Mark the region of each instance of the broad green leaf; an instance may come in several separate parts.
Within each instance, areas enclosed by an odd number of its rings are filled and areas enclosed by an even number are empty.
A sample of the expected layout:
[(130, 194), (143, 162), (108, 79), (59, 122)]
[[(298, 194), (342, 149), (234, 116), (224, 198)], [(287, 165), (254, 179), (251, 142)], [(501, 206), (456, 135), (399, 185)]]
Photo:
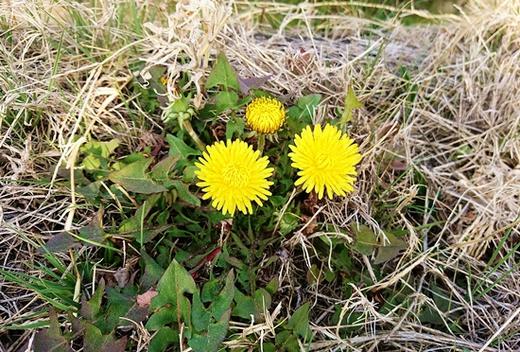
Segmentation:
[(105, 239), (105, 233), (101, 223), (100, 219), (97, 214), (90, 222), (90, 223), (80, 228), (78, 237), (84, 240), (87, 244), (93, 242), (98, 243), (102, 243)]
[(192, 276), (175, 260), (173, 260), (161, 278), (157, 286), (158, 295), (152, 300), (151, 308), (158, 308), (167, 305), (173, 306), (176, 312), (176, 321), (180, 322), (184, 322), (187, 326), (191, 325), (190, 303), (185, 294), (194, 294), (198, 291)]
[(161, 352), (165, 351), (167, 347), (178, 342), (178, 332), (171, 328), (167, 327), (163, 327), (154, 335), (148, 347), (148, 352)]
[(276, 346), (272, 343), (268, 342), (263, 344), (263, 352), (276, 352)]
[(309, 311), (310, 307), (309, 303), (305, 303), (296, 310), (288, 321), (287, 328), (292, 330), (298, 335), (305, 340), (310, 336), (311, 332), (309, 328)]
[(235, 108), (238, 104), (239, 99), (238, 94), (232, 91), (223, 91), (218, 93), (215, 97), (215, 104), (217, 109), (217, 113), (223, 112), (229, 109), (231, 109)]
[(356, 238), (354, 247), (360, 254), (368, 255), (372, 254), (374, 248), (378, 247), (378, 243), (376, 235), (368, 226), (361, 224), (355, 224), (351, 226), (351, 228)]
[(346, 93), (345, 98), (344, 104), (345, 106), (344, 111), (340, 120), (340, 123), (344, 124), (352, 120), (353, 110), (358, 109), (363, 107), (363, 104), (358, 99), (352, 87), (350, 86), (349, 86)]
[(81, 147), (81, 152), (88, 154), (92, 154), (107, 158), (113, 153), (120, 143), (119, 139), (113, 139), (106, 142), (102, 142), (93, 140), (86, 143)]
[[(125, 316), (133, 305), (135, 301), (135, 296), (131, 295), (127, 292), (123, 291), (120, 293), (118, 289), (112, 288), (106, 288), (107, 302), (108, 305), (103, 322), (96, 322), (96, 324), (103, 332), (107, 333), (114, 329), (120, 322), (120, 318)], [(125, 321), (124, 324), (128, 324)]]
[(314, 111), (319, 104), (321, 100), (321, 95), (319, 94), (312, 94), (300, 97), (297, 101), (297, 106), (301, 108), (302, 110), (306, 110), (308, 114), (314, 114)]
[(279, 351), (290, 352), (301, 352), (300, 345), (299, 345), (297, 337), (289, 331), (285, 330), (282, 331), (282, 332), (276, 335), (275, 341)]
[(94, 171), (107, 170), (108, 166), (108, 158), (115, 150), (119, 145), (120, 141), (117, 139), (113, 139), (106, 142), (101, 142), (93, 140), (86, 143), (80, 148), (80, 152), (85, 155), (80, 165), (82, 167), (86, 170), (90, 171)]
[(145, 173), (152, 161), (152, 159), (142, 159), (125, 166), (121, 169), (113, 172), (108, 175), (108, 178), (113, 182), (132, 192), (145, 194), (149, 194), (167, 191), (165, 187), (155, 182), (146, 175)]
[(320, 278), (320, 270), (316, 264), (312, 264), (306, 275), (307, 281), (310, 285), (313, 285), (319, 283), (318, 279)]
[(150, 173), (151, 178), (157, 182), (162, 184), (169, 179), (169, 174), (172, 170), (178, 160), (178, 157), (169, 155), (165, 158), (155, 165), (152, 169)]
[(233, 301), (235, 289), (234, 284), (234, 275), (233, 271), (230, 271), (227, 276), (224, 288), (222, 289), (220, 293), (215, 299), (211, 305), (210, 309), (213, 317), (218, 321), (225, 312), (229, 310)]
[(235, 316), (245, 319), (249, 321), (251, 319), (251, 315), (255, 315), (256, 311), (255, 307), (255, 303), (252, 297), (245, 295), (238, 290), (235, 290), (234, 298), (235, 304), (232, 314)]
[(105, 291), (105, 281), (101, 280), (90, 300), (86, 301), (84, 298), (82, 301), (80, 312), (83, 317), (88, 320), (94, 321), (100, 312), (101, 308), (102, 299)]
[[(149, 196), (146, 201), (142, 204), (136, 212), (135, 215), (128, 219), (124, 220), (119, 228), (119, 233), (126, 234), (135, 232), (139, 232), (142, 230), (142, 226), (146, 223), (146, 219), (152, 209), (160, 198), (160, 194), (154, 194)], [(143, 239), (142, 243), (148, 242), (144, 239)]]
[(274, 277), (266, 286), (265, 288), (267, 292), (268, 292), (272, 295), (274, 295), (278, 290), (279, 286), (279, 282), (277, 277)]
[(226, 127), (226, 139), (232, 139), (235, 135), (238, 139), (243, 134), (245, 125), (244, 119), (236, 117), (233, 117), (227, 122)]
[[(148, 82), (150, 86), (151, 89), (159, 94), (163, 94), (166, 93), (166, 89), (164, 84), (161, 82), (161, 78), (165, 76), (166, 72), (166, 66), (157, 65), (152, 67), (146, 72), (150, 74), (150, 76)], [(138, 77), (142, 79), (142, 76)]]
[(200, 295), (197, 291), (193, 296), (192, 313), (192, 322), (194, 330), (198, 332), (203, 331), (207, 329), (211, 321), (211, 315), (209, 311), (205, 308), (201, 300)]
[(177, 316), (175, 308), (168, 306), (163, 306), (154, 312), (148, 320), (146, 324), (146, 329), (151, 331), (155, 331), (160, 329), (176, 321), (177, 321)]
[(145, 290), (148, 289), (157, 283), (164, 273), (164, 269), (150, 256), (146, 252), (142, 251), (141, 253), (141, 257), (144, 262), (144, 272), (141, 277), (140, 284)]
[(392, 259), (399, 255), (401, 251), (407, 248), (407, 242), (397, 237), (396, 235), (389, 231), (385, 231), (385, 234), (389, 242), (380, 245), (378, 249), (377, 255), (376, 255), (374, 260), (374, 264), (380, 264), (387, 261)]
[(238, 80), (236, 73), (230, 64), (226, 57), (224, 53), (220, 53), (217, 57), (217, 59), (211, 72), (206, 82), (205, 88), (208, 89), (214, 87), (223, 86), (226, 90), (231, 88), (238, 92), (240, 88)]
[(169, 155), (177, 157), (182, 160), (186, 159), (189, 155), (199, 155), (200, 153), (199, 151), (189, 146), (181, 139), (173, 135), (169, 134), (165, 137), (170, 147), (169, 151)]
[(86, 201), (92, 204), (96, 204), (97, 203), (97, 199), (100, 195), (101, 181), (96, 181), (88, 184), (84, 186), (80, 187), (79, 187), (75, 190), (84, 197)]
[(126, 336), (120, 339), (115, 339), (113, 333), (103, 335), (101, 331), (95, 326), (87, 322), (83, 322), (84, 329), (85, 333), (83, 341), (83, 351), (88, 352), (124, 352), (126, 347), (127, 341)]
[(206, 333), (200, 334), (195, 334), (189, 339), (188, 344), (193, 350), (195, 352), (216, 352), (219, 348), (222, 342), (226, 336), (229, 324), (230, 310), (228, 310), (221, 318), (219, 322), (209, 325)]
[(199, 207), (201, 204), (200, 199), (192, 193), (190, 191), (187, 185), (180, 181), (173, 181), (172, 184), (173, 186), (176, 190), (179, 198), (184, 201), (192, 205)]
[(178, 99), (177, 99), (167, 108), (169, 112), (179, 113), (183, 113), (187, 111), (189, 107), (189, 98), (183, 96)]
[(207, 281), (204, 285), (202, 289), (201, 296), (201, 300), (204, 302), (212, 302), (219, 294), (221, 285), (220, 284), (219, 280), (215, 278), (216, 279), (211, 279)]
[(49, 327), (45, 329), (38, 331), (34, 337), (33, 346), (34, 351), (47, 352), (73, 352), (66, 338), (62, 334), (56, 313), (52, 309), (49, 315)]
[(427, 305), (423, 307), (418, 316), (420, 322), (423, 323), (437, 325), (444, 325), (444, 321), (440, 313), (429, 305)]
[(190, 165), (186, 167), (185, 167), (183, 171), (182, 180), (187, 183), (191, 183), (196, 179), (196, 175), (195, 173), (198, 169), (199, 168), (194, 165)]
[(298, 99), (295, 106), (290, 107), (287, 111), (287, 125), (290, 130), (294, 133), (298, 133), (306, 126), (312, 123), (312, 119), (321, 100), (321, 95), (317, 94), (313, 94), (305, 96)]
[(289, 212), (285, 212), (282, 217), (280, 221), (279, 230), (282, 235), (286, 235), (290, 233), (297, 228), (300, 223), (300, 221), (299, 217), (295, 214)]
[(260, 288), (255, 291), (254, 295), (255, 311), (255, 317), (258, 318), (262, 317), (265, 311), (268, 311), (271, 305), (272, 300), (271, 296), (268, 291), (262, 288)]

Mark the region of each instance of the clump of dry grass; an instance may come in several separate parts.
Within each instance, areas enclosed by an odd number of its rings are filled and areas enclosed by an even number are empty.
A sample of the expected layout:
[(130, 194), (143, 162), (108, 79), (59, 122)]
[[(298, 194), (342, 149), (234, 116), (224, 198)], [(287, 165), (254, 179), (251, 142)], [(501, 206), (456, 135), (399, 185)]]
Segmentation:
[[(408, 350), (441, 349), (494, 351), (520, 349), (520, 304), (517, 243), (519, 234), (520, 184), (520, 2), (512, 1), (474, 1), (458, 16), (444, 16), (442, 25), (405, 27), (392, 22), (372, 26), (372, 21), (344, 16), (324, 16), (316, 12), (317, 3), (300, 6), (236, 3), (249, 9), (230, 17), (230, 7), (207, 1), (204, 8), (183, 1), (176, 15), (145, 1), (138, 10), (145, 14), (157, 11), (159, 20), (144, 26), (139, 36), (128, 26), (117, 26), (115, 7), (92, 8), (76, 3), (69, 5), (25, 3), (3, 4), (0, 10), (0, 27), (10, 39), (0, 42), (0, 183), (0, 247), (3, 268), (31, 269), (38, 256), (34, 249), (53, 234), (81, 227), (94, 212), (74, 196), (74, 190), (53, 184), (53, 165), (74, 166), (80, 145), (93, 135), (100, 139), (119, 137), (130, 151), (139, 144), (143, 120), (160, 131), (158, 116), (129, 117), (137, 105), (122, 92), (135, 75), (127, 68), (138, 60), (166, 65), (173, 80), (183, 70), (193, 71), (192, 83), (198, 91), (198, 103), (204, 103), (199, 81), (208, 73), (208, 62), (218, 49), (224, 50), (241, 76), (274, 75), (266, 88), (291, 103), (296, 97), (314, 92), (325, 97), (316, 114), (318, 122), (336, 114), (348, 86), (353, 86), (365, 107), (355, 114), (350, 132), (359, 142), (364, 153), (357, 193), (343, 203), (328, 202), (319, 212), (339, 229), (357, 223), (365, 223), (383, 238), (387, 227), (407, 229), (408, 248), (400, 257), (384, 265), (384, 278), (377, 281), (369, 257), (362, 258), (373, 282), (351, 286), (352, 296), (342, 297), (340, 288), (324, 285), (298, 289), (303, 266), (316, 258), (312, 238), (339, 234), (304, 235), (301, 230), (285, 243), (282, 276), (285, 295), (266, 316), (266, 322), (249, 326), (237, 322), (232, 327), (237, 334), (226, 343), (230, 346), (248, 345), (245, 336), (257, 336), (258, 341), (275, 334), (275, 322), (289, 314), (289, 302), (309, 298), (314, 304), (311, 326), (317, 335), (310, 350)], [(0, 282), (0, 325), (38, 319), (30, 314), (41, 303), (37, 296), (5, 282)], [(386, 314), (380, 313), (379, 293), (386, 289), (404, 287), (411, 291)], [(353, 324), (365, 333), (347, 338), (344, 325), (325, 325), (337, 306), (343, 317), (360, 314)], [(257, 20), (257, 13), (281, 13), (287, 13), (278, 31), (267, 30)], [(74, 13), (87, 19), (91, 29), (82, 35), (66, 30)], [(427, 308), (447, 319), (434, 328), (421, 323), (420, 314)], [(19, 337), (5, 337), (4, 350), (15, 350), (33, 334), (29, 330)], [(446, 314), (432, 294), (436, 287), (443, 287), (452, 308)], [(181, 52), (192, 59), (183, 67), (174, 63)], [(298, 20), (304, 27), (289, 27)], [(169, 93), (175, 96), (172, 83)]]

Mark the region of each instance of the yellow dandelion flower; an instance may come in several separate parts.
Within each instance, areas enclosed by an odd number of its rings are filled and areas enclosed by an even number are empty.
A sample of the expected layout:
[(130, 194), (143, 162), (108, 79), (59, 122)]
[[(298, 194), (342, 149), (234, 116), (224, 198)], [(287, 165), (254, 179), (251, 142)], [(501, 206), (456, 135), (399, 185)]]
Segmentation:
[(246, 112), (246, 121), (249, 127), (253, 130), (260, 133), (269, 134), (273, 133), (279, 130), (285, 121), (285, 110), (283, 104), (279, 101), (273, 98), (265, 97), (255, 98), (247, 107)]
[(252, 202), (256, 202), (260, 206), (271, 194), (268, 187), (274, 183), (266, 179), (273, 174), (273, 168), (268, 168), (268, 157), (260, 157), (260, 153), (256, 151), (244, 141), (236, 140), (232, 142), (228, 140), (226, 144), (222, 141), (210, 145), (195, 164), (198, 169), (195, 173), (200, 181), (197, 185), (203, 189), (203, 199), (212, 199), (211, 205), (225, 214), (233, 215), (236, 209), (246, 214), (252, 214)]
[(355, 181), (357, 173), (354, 166), (359, 163), (362, 157), (356, 144), (345, 134), (332, 125), (327, 124), (323, 129), (320, 125), (315, 125), (313, 131), (310, 125), (304, 129), (301, 134), (296, 136), (294, 141), (295, 145), (290, 145), (291, 152), (289, 155), (292, 161), (292, 166), (297, 169), (302, 170), (298, 172), (299, 179), (295, 183), (296, 186), (303, 185), (304, 190), (309, 193), (314, 189), (317, 194), (319, 199), (322, 199), (325, 191), (330, 199), (335, 195), (343, 196), (347, 193), (353, 190), (353, 184)]

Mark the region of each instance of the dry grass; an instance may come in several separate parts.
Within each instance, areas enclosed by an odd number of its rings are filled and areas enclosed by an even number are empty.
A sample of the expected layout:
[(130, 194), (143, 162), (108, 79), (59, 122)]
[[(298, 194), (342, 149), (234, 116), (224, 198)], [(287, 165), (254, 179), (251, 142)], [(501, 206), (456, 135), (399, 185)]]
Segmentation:
[[(145, 19), (157, 12), (156, 23), (145, 25), (140, 35), (135, 33), (135, 23), (117, 24), (115, 2), (103, 3), (106, 8), (93, 8), (74, 2), (68, 5), (44, 1), (3, 3), (0, 7), (0, 118), (0, 246), (3, 268), (30, 270), (33, 275), (43, 275), (34, 267), (39, 258), (36, 247), (55, 233), (80, 227), (95, 211), (74, 197), (74, 189), (55, 186), (53, 167), (60, 163), (74, 166), (79, 146), (92, 136), (99, 139), (120, 138), (129, 151), (137, 147), (144, 132), (140, 126), (145, 119), (160, 131), (159, 116), (135, 115), (136, 104), (121, 92), (134, 76), (128, 67), (139, 60), (168, 65), (171, 79), (184, 69), (194, 73), (192, 83), (198, 88), (198, 103), (205, 103), (198, 81), (208, 74), (208, 63), (218, 49), (224, 50), (242, 76), (274, 75), (267, 88), (290, 102), (303, 94), (319, 93), (326, 97), (317, 114), (318, 121), (327, 118), (343, 103), (345, 88), (351, 84), (366, 107), (355, 114), (350, 131), (365, 152), (357, 193), (342, 204), (329, 202), (320, 212), (339, 228), (361, 221), (383, 237), (382, 227), (400, 227), (408, 230), (408, 248), (401, 257), (384, 265), (386, 276), (369, 284), (352, 285), (352, 295), (346, 300), (336, 287), (317, 286), (300, 289), (297, 280), (303, 265), (316, 256), (312, 240), (298, 231), (284, 246), (288, 254), (282, 275), (286, 296), (276, 302), (265, 323), (249, 326), (232, 324), (233, 336), (226, 343), (230, 346), (249, 345), (244, 337), (254, 335), (259, 341), (273, 336), (276, 320), (287, 316), (287, 302), (305, 297), (314, 302), (312, 329), (318, 334), (310, 349), (318, 351), (341, 350), (439, 350), (520, 351), (520, 281), (517, 246), (520, 234), (520, 1), (476, 1), (469, 4), (459, 16), (439, 16), (443, 24), (405, 28), (396, 22), (379, 23), (338, 14), (324, 18), (313, 5), (299, 6), (235, 3), (242, 8), (241, 16), (231, 16), (232, 8), (210, 2), (201, 13), (188, 6), (176, 15), (151, 2), (141, 2), (138, 9)], [(31, 313), (42, 303), (35, 294), (0, 281), (0, 327), (39, 319)], [(431, 298), (436, 286), (446, 290), (452, 311), (439, 314), (446, 319), (434, 328), (423, 325), (419, 317), (425, 307), (440, 312), (439, 301)], [(379, 311), (378, 293), (387, 288), (409, 288), (408, 298), (383, 315)], [(359, 312), (352, 326), (362, 327), (363, 334), (345, 339), (344, 326), (324, 325), (337, 306), (345, 317)], [(33, 330), (11, 336), (0, 328), (0, 351), (14, 351), (32, 338)], [(269, 31), (255, 20), (258, 13), (287, 13), (278, 32)], [(65, 30), (72, 23), (71, 8), (87, 21), (89, 32)], [(193, 59), (184, 66), (174, 64), (179, 54)], [(374, 270), (369, 257), (362, 258), (370, 273)], [(318, 232), (314, 237), (338, 235)], [(301, 25), (296, 28), (289, 26), (297, 20)], [(420, 203), (413, 213), (406, 210)]]

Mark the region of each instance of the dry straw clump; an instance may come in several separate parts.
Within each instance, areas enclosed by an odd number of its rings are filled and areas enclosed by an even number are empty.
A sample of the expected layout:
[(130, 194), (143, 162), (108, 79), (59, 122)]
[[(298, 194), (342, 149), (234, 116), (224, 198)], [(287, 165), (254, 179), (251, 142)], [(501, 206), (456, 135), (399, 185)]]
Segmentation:
[[(308, 297), (314, 304), (311, 325), (317, 336), (310, 350), (444, 349), (492, 351), (520, 349), (520, 280), (515, 255), (508, 255), (520, 235), (520, 5), (519, 1), (472, 1), (460, 16), (433, 16), (419, 11), (401, 12), (445, 21), (441, 24), (406, 28), (396, 23), (377, 23), (352, 17), (317, 13), (318, 7), (340, 3), (290, 5), (235, 3), (235, 9), (228, 3), (201, 1), (179, 1), (175, 13), (143, 0), (137, 9), (145, 13), (154, 8), (164, 22), (146, 23), (137, 38), (130, 28), (115, 26), (115, 2), (101, 2), (100, 9), (74, 2), (66, 5), (49, 2), (10, 2), (0, 5), (0, 29), (11, 38), (0, 42), (0, 248), (2, 268), (33, 269), (39, 243), (64, 230), (78, 229), (92, 217), (94, 211), (77, 199), (73, 188), (59, 187), (52, 182), (58, 175), (53, 166), (64, 164), (70, 178), (80, 145), (92, 136), (101, 139), (118, 137), (126, 149), (134, 151), (143, 140), (139, 120), (129, 118), (129, 110), (138, 106), (121, 94), (135, 75), (127, 69), (138, 57), (148, 64), (142, 75), (153, 65), (165, 64), (169, 78), (168, 95), (178, 96), (173, 87), (180, 72), (190, 70), (197, 92), (196, 105), (205, 103), (199, 81), (208, 74), (208, 63), (218, 49), (224, 50), (241, 76), (273, 75), (267, 89), (289, 102), (306, 93), (321, 93), (325, 99), (317, 111), (316, 123), (332, 116), (343, 103), (345, 87), (353, 86), (366, 107), (355, 113), (350, 132), (364, 154), (357, 192), (345, 202), (328, 202), (316, 211), (338, 229), (363, 222), (381, 237), (385, 236), (378, 211), (382, 204), (390, 204), (393, 214), (383, 225), (407, 229), (408, 247), (400, 258), (387, 264), (391, 270), (382, 280), (376, 280), (369, 257), (362, 257), (373, 282), (369, 285), (351, 285), (352, 295), (346, 300), (335, 287), (319, 286), (298, 288), (303, 265), (316, 257), (313, 238), (341, 236), (351, 242), (350, 236), (339, 232), (307, 234), (313, 219), (285, 243), (279, 254), (283, 264), (280, 273), (285, 296), (266, 317), (266, 322), (248, 326), (234, 322), (231, 327), (242, 334), (226, 343), (230, 346), (246, 345), (245, 336), (257, 336), (259, 341), (274, 334), (274, 320), (284, 318), (288, 304)], [(0, 321), (3, 326), (24, 321), (43, 303), (33, 293), (0, 281)], [(454, 331), (446, 321), (442, 329), (423, 326), (417, 316), (426, 308), (439, 312), (439, 301), (430, 298), (436, 282), (448, 288), (450, 302), (459, 312), (461, 331)], [(408, 285), (414, 303), (406, 309), (398, 303), (387, 315), (378, 312), (378, 291), (399, 284)], [(365, 334), (345, 339), (341, 326), (328, 326), (323, 322), (339, 305), (342, 316), (359, 315), (352, 325), (364, 328)], [(277, 31), (265, 30), (257, 21), (259, 14), (286, 13)], [(71, 13), (89, 20), (85, 37), (64, 29), (72, 23)], [(425, 206), (413, 219), (403, 210), (420, 196)], [(482, 259), (497, 248), (501, 264), (490, 269)], [(8, 341), (14, 350), (31, 338), (33, 331)], [(15, 130), (5, 121), (8, 111), (27, 128)], [(159, 129), (158, 118), (143, 113), (139, 116)], [(488, 290), (473, 297), (478, 281)], [(175, 61), (180, 54), (190, 59), (181, 66)], [(40, 177), (52, 180), (47, 184), (33, 182)], [(62, 51), (49, 38), (60, 38)], [(238, 16), (230, 16), (237, 7), (242, 10)], [(304, 25), (291, 30), (296, 21)]]

